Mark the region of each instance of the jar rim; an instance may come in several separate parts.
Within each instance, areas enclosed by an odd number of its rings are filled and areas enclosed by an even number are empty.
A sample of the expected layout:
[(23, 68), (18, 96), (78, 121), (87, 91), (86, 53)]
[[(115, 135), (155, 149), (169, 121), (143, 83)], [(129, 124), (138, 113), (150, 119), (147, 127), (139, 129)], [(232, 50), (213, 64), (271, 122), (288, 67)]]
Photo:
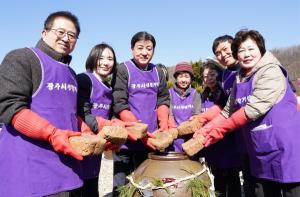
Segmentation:
[(184, 154), (186, 153), (180, 152), (168, 151), (170, 152), (152, 152), (148, 154), (148, 158), (150, 159), (157, 160), (169, 160), (167, 161), (174, 160), (172, 161), (177, 160), (183, 160), (188, 159), (188, 155)]

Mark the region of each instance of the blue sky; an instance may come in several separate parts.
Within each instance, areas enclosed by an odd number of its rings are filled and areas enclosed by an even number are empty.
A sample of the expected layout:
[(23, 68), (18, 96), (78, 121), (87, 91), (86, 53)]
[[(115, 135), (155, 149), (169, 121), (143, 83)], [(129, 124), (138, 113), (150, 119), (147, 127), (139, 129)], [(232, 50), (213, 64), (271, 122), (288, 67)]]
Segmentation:
[(212, 0), (208, 1), (194, 0), (151, 0), (147, 1), (139, 0), (88, 0), (84, 1), (66, 0), (45, 0), (41, 1), (33, 0), (20, 1), (16, 0), (1, 1), (0, 24), (0, 62), (4, 58), (5, 54), (13, 49), (28, 46), (34, 46), (39, 38), (43, 27), (43, 22), (49, 13), (60, 10), (69, 10), (79, 17), (82, 30), (76, 48), (72, 54), (73, 58), (71, 65), (77, 72), (83, 72), (86, 58), (93, 46), (101, 42), (106, 42), (112, 45), (115, 50), (118, 62), (124, 61), (131, 58), (130, 41), (132, 36), (139, 31), (147, 31), (155, 36), (157, 43), (153, 63), (162, 63), (168, 66), (172, 66), (181, 61), (196, 61), (213, 55), (211, 48), (214, 38), (224, 34), (234, 35), (239, 30), (243, 28), (255, 29), (261, 32), (265, 38), (268, 49), (291, 46), (300, 43), (300, 0), (275, 1), (267, 0), (251, 0), (246, 1), (236, 0)]

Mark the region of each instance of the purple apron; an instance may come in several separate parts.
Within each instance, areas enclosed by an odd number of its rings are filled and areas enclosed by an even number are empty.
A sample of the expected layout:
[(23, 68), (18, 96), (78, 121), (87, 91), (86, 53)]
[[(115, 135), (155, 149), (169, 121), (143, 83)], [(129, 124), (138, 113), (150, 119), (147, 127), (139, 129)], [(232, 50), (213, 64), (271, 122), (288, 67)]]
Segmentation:
[[(227, 97), (229, 97), (230, 94), (237, 74), (237, 71), (233, 71), (228, 69), (226, 69), (223, 71), (222, 80), (222, 86), (223, 90)], [(247, 149), (244, 140), (242, 132), (238, 129), (236, 130), (235, 130), (234, 134), (236, 142), (235, 142), (238, 152), (242, 154), (247, 154)]]
[[(29, 138), (17, 131), (7, 123), (3, 128), (0, 137), (0, 174), (1, 178), (0, 185), (0, 195), (6, 197), (43, 196), (74, 189), (82, 186), (80, 162), (72, 157), (55, 152), (49, 142), (45, 141), (36, 140)], [(76, 112), (77, 100), (77, 83), (68, 65), (57, 62), (37, 48), (32, 49), (40, 61), (42, 72), (42, 79), (39, 87), (33, 96), (29, 108), (36, 113), (47, 120), (57, 128), (78, 131)]]
[[(200, 150), (200, 155), (205, 157), (205, 158), (209, 165), (211, 167), (219, 169), (225, 169), (238, 167), (240, 166), (240, 162), (239, 155), (236, 149), (236, 146), (235, 137), (234, 133), (229, 133), (221, 140), (215, 144), (212, 145), (207, 147), (201, 151)], [(202, 106), (201, 111), (203, 112), (205, 111), (214, 105), (214, 101), (213, 103), (208, 97), (206, 100), (202, 100)]]
[[(245, 140), (249, 154), (251, 174), (255, 177), (283, 183), (300, 182), (300, 142), (299, 144), (300, 134), (299, 130), (300, 126), (300, 114), (297, 110), (296, 98), (289, 84), (286, 79), (287, 88), (286, 92), (281, 101), (273, 106), (265, 115), (256, 120), (251, 122), (242, 128)], [(247, 82), (237, 84), (236, 89), (235, 102), (238, 108), (240, 108), (246, 105), (248, 96), (252, 95), (253, 89), (253, 82), (254, 74)], [(281, 68), (286, 77), (287, 75), (285, 70)]]
[[(159, 82), (160, 84), (158, 73), (156, 66), (150, 63), (148, 64), (149, 70), (145, 71), (139, 69), (131, 60), (124, 63), (127, 68), (128, 72), (128, 102), (130, 110), (135, 116), (139, 120), (140, 120), (144, 123), (148, 124), (148, 132), (154, 132), (158, 128), (157, 117), (157, 111), (156, 113), (157, 105), (157, 96), (159, 88)], [(133, 150), (147, 150), (145, 146), (139, 141), (135, 142), (129, 141), (121, 148), (127, 148)]]
[(229, 97), (229, 95), (230, 95), (233, 84), (234, 83), (237, 72), (238, 71), (234, 71), (227, 69), (226, 68), (223, 72), (222, 79), (222, 86), (223, 90), (227, 97)]
[[(177, 127), (180, 123), (181, 123), (188, 120), (193, 114), (193, 107), (194, 109), (193, 102), (193, 98), (196, 91), (195, 89), (191, 88), (190, 92), (186, 97), (182, 97), (173, 89), (175, 88), (170, 88), (169, 91), (171, 98), (172, 110)], [(183, 142), (184, 144), (184, 139), (180, 138), (179, 138), (175, 140), (174, 141), (172, 145), (172, 150), (176, 151), (177, 152), (183, 152), (182, 147)]]
[[(85, 74), (90, 78), (92, 85), (92, 89), (90, 97), (91, 109), (91, 114), (97, 116), (107, 119), (109, 118), (109, 116), (112, 100), (112, 88), (108, 87), (101, 81), (97, 78), (92, 73), (86, 72)], [(101, 160), (101, 155), (99, 156), (93, 156), (85, 157), (83, 161), (82, 160), (83, 175), (83, 179), (90, 179), (95, 178), (99, 176)]]

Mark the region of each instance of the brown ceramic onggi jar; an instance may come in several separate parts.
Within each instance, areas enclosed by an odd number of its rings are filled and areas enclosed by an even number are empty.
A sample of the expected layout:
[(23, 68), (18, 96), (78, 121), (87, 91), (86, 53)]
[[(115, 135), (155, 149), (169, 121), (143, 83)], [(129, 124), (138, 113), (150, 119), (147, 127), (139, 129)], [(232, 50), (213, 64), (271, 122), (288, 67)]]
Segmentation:
[[(191, 176), (203, 171), (203, 173), (197, 177), (207, 185), (210, 186), (211, 182), (207, 171), (204, 172), (205, 166), (199, 162), (190, 160), (187, 155), (183, 153), (173, 152), (168, 152), (166, 153), (149, 153), (148, 159), (143, 162), (134, 172), (132, 176), (134, 182), (140, 186), (144, 186), (148, 184), (153, 184), (153, 182), (156, 186), (158, 182), (160, 186), (163, 183), (167, 184), (167, 183), (171, 184), (183, 178)], [(177, 183), (171, 186), (167, 189), (170, 193), (169, 195), (165, 189), (155, 189), (153, 190), (149, 189), (139, 190), (139, 192), (135, 192), (134, 197), (144, 196), (165, 197), (169, 197), (170, 195), (173, 197), (192, 197), (192, 194), (190, 190), (188, 191), (186, 186), (191, 179)], [(143, 192), (143, 194), (140, 193)]]

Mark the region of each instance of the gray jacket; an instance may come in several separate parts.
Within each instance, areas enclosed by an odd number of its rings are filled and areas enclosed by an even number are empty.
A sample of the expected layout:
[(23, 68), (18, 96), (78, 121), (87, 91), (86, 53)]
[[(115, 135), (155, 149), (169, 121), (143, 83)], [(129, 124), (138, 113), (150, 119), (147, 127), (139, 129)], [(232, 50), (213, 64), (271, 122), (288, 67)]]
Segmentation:
[[(32, 96), (38, 88), (41, 82), (42, 74), (40, 62), (37, 56), (28, 48), (20, 48), (22, 49), (17, 49), (10, 52), (5, 56), (1, 64), (0, 69), (0, 82), (1, 86), (0, 97), (0, 122), (9, 124), (14, 114), (24, 108), (29, 108), (31, 101)], [(68, 64), (71, 60), (71, 56), (63, 56), (62, 54), (58, 53), (47, 45), (44, 41), (40, 39), (36, 46), (38, 48), (57, 61), (62, 62)], [(75, 72), (70, 68), (71, 71), (74, 72), (75, 77)]]
[(255, 120), (267, 113), (271, 109), (273, 105), (279, 102), (283, 97), (285, 93), (286, 89), (286, 79), (280, 68), (280, 63), (273, 54), (267, 51), (250, 73), (250, 74), (245, 77), (242, 74), (242, 68), (240, 71), (233, 86), (233, 89), (225, 107), (222, 112), (223, 115), (228, 118), (236, 109), (234, 109), (234, 102), (235, 88), (236, 84), (243, 82), (255, 74), (253, 81), (253, 92), (250, 96), (245, 107), (245, 112), (248, 118), (252, 120)]

